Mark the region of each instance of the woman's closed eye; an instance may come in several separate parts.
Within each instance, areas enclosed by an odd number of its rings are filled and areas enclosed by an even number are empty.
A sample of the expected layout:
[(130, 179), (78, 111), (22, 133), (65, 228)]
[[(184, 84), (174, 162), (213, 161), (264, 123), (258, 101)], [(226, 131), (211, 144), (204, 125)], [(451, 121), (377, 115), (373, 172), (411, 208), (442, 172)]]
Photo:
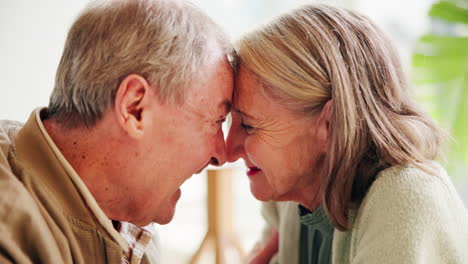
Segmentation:
[(248, 133), (246, 134), (252, 134), (255, 130), (255, 128), (251, 126), (244, 123), (241, 123), (241, 127)]

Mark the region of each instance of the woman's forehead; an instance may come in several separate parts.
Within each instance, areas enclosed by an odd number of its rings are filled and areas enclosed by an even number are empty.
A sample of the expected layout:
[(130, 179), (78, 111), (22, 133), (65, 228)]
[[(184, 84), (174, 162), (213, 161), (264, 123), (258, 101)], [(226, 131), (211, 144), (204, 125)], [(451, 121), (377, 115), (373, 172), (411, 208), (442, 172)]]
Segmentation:
[(266, 94), (263, 90), (264, 89), (263, 85), (256, 76), (253, 76), (247, 72), (247, 75), (242, 76), (240, 73), (239, 79), (236, 83), (236, 86), (233, 98), (233, 111), (240, 113), (244, 117), (248, 118), (251, 120), (262, 120), (266, 117), (276, 112), (278, 108), (282, 108), (279, 104)]
[(240, 101), (244, 101), (256, 96), (261, 88), (261, 84), (257, 77), (249, 70), (243, 68), (245, 67), (241, 67), (236, 77), (234, 97), (235, 98)]

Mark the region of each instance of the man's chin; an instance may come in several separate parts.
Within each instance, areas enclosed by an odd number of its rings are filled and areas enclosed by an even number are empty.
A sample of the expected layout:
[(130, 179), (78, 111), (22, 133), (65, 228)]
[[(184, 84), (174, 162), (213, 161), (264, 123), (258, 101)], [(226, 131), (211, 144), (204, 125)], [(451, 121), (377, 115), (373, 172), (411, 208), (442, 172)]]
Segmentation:
[(177, 203), (181, 196), (181, 191), (182, 190), (178, 189), (167, 203), (164, 209), (165, 212), (160, 212), (165, 214), (161, 216), (155, 221), (155, 222), (161, 225), (164, 225), (170, 223), (174, 217)]
[(172, 220), (173, 218), (173, 214), (172, 216), (164, 219), (158, 220), (156, 223), (160, 225), (164, 225), (169, 224)]
[(173, 220), (175, 212), (175, 206), (170, 209), (170, 212), (166, 212), (164, 216), (161, 216), (156, 219), (155, 222), (156, 223), (160, 225), (165, 225), (169, 223)]

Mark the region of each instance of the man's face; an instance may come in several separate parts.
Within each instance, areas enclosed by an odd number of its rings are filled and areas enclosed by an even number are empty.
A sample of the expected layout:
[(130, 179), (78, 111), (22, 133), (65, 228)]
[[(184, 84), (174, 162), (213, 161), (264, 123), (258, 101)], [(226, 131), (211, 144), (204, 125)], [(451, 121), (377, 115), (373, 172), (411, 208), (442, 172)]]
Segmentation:
[(233, 79), (232, 70), (227, 60), (221, 60), (202, 70), (207, 71), (206, 78), (194, 81), (187, 94), (185, 102), (180, 105), (169, 103), (162, 104), (155, 101), (147, 112), (151, 116), (145, 130), (149, 131), (142, 140), (145, 144), (141, 147), (143, 159), (139, 162), (138, 174), (134, 176), (139, 178), (136, 183), (137, 191), (135, 204), (140, 208), (135, 208), (139, 214), (143, 213), (141, 222), (152, 221), (162, 224), (170, 222), (174, 214), (176, 204), (181, 194), (180, 187), (184, 181), (210, 164), (221, 165), (226, 162), (226, 148), (222, 128), (222, 124), (230, 110), (231, 100), (233, 89)]

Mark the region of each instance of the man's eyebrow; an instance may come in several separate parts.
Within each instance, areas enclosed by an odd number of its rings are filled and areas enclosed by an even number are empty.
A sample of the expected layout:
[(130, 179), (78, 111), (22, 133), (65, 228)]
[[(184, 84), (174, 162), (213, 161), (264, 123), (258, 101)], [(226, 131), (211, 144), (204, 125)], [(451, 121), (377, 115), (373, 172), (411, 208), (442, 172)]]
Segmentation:
[(221, 102), (218, 106), (218, 108), (222, 108), (223, 109), (225, 113), (229, 113), (230, 112), (232, 107), (231, 104), (230, 100), (225, 100)]

